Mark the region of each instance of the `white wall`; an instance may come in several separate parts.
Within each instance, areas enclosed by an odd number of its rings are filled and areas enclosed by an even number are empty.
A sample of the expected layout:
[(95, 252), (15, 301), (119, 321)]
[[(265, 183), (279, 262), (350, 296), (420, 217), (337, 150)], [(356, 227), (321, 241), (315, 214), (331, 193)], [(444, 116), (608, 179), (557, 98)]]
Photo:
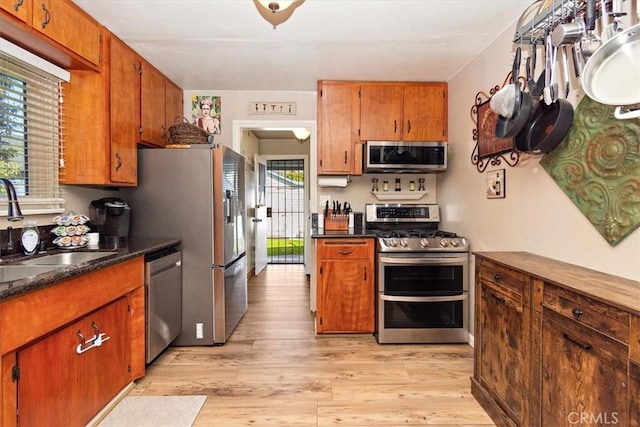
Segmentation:
[[(438, 179), (438, 199), (443, 213), (443, 228), (453, 230), (469, 238), (473, 251), (526, 251), (623, 277), (640, 281), (640, 230), (636, 230), (614, 248), (607, 242), (539, 165), (540, 156), (534, 156), (514, 167), (505, 166), (489, 167), (487, 171), (506, 168), (506, 199), (487, 199), (485, 193), (486, 172), (480, 174), (470, 160), (475, 143), (472, 138), (474, 124), (469, 115), (476, 93), (501, 84), (510, 69), (513, 56), (511, 40), (515, 29), (510, 28), (498, 38), (477, 58), (449, 82), (449, 141), (456, 154), (450, 158), (450, 169)], [(584, 95), (578, 89), (569, 97), (573, 104)]]

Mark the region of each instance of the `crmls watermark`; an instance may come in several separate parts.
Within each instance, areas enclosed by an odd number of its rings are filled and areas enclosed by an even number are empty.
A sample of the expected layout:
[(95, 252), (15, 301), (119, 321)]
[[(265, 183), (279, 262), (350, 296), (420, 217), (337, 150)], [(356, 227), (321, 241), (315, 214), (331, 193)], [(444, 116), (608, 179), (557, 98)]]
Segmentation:
[(594, 425), (592, 424), (601, 425), (615, 425), (619, 423), (618, 412), (606, 413), (575, 412), (571, 412), (567, 418), (570, 424), (575, 425)]

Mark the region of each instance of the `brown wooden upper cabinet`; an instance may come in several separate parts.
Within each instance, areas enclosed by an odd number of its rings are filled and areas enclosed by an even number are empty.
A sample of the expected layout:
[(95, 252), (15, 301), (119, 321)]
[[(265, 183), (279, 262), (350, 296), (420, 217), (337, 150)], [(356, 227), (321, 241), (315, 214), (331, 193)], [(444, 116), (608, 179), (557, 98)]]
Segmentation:
[(448, 135), (448, 87), (446, 83), (387, 83), (373, 82), (362, 84), (360, 88), (360, 134), (359, 139), (363, 141), (375, 140), (386, 141), (447, 141)]
[(182, 90), (152, 66), (122, 41), (105, 29), (105, 57), (101, 72), (82, 70), (72, 70), (71, 81), (66, 85), (65, 102), (69, 124), (67, 128), (64, 152), (65, 163), (60, 179), (66, 184), (129, 186), (137, 186), (137, 143), (153, 146), (166, 146), (165, 132), (168, 117), (182, 114)]
[(0, 9), (5, 11), (17, 18), (21, 21), (25, 23), (31, 24), (31, 18), (32, 14), (31, 12), (32, 4), (32, 0), (0, 0)]
[(164, 145), (163, 138), (166, 117), (165, 102), (165, 78), (159, 71), (146, 61), (142, 60), (141, 67), (141, 113), (140, 142), (160, 146)]
[(318, 123), (318, 174), (325, 175), (361, 174), (362, 168), (362, 150), (358, 135), (359, 108), (358, 95), (359, 85), (353, 82), (339, 81), (318, 81), (317, 109)]
[(105, 29), (105, 60), (101, 72), (81, 70), (73, 70), (70, 82), (65, 87), (65, 104), (68, 120), (64, 150), (65, 165), (61, 170), (61, 181), (66, 184), (101, 185), (125, 185), (132, 186), (137, 184), (137, 145), (140, 123), (140, 57), (127, 45)]
[[(28, 29), (34, 30), (63, 48), (72, 52), (81, 58), (94, 65), (99, 65), (101, 60), (101, 25), (69, 0), (0, 0), (0, 9), (6, 12), (19, 20), (21, 25), (17, 27), (17, 31), (24, 31), (25, 33), (16, 32), (16, 29), (9, 31), (11, 38), (18, 37), (28, 44), (32, 43), (33, 38), (29, 38)], [(35, 43), (36, 51), (41, 51), (42, 56), (47, 56), (47, 49)]]

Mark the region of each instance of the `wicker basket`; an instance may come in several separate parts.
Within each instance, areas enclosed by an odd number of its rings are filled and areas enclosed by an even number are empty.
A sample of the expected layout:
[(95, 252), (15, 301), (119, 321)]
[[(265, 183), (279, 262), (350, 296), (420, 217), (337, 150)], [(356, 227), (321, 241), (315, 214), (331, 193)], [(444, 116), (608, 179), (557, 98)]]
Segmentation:
[(189, 123), (185, 117), (177, 117), (174, 124), (169, 127), (169, 131), (170, 135), (169, 140), (176, 144), (205, 144), (213, 142), (213, 135), (210, 134), (203, 129), (195, 125)]

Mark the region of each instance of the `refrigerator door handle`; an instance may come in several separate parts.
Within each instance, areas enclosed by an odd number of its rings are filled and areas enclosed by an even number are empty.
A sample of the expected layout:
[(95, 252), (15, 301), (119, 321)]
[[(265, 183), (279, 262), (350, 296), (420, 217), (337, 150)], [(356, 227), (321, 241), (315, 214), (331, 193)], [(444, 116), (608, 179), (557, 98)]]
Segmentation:
[(232, 220), (232, 205), (231, 207), (232, 201), (232, 194), (231, 190), (226, 190), (224, 204), (225, 202), (225, 210), (226, 222), (231, 224)]

